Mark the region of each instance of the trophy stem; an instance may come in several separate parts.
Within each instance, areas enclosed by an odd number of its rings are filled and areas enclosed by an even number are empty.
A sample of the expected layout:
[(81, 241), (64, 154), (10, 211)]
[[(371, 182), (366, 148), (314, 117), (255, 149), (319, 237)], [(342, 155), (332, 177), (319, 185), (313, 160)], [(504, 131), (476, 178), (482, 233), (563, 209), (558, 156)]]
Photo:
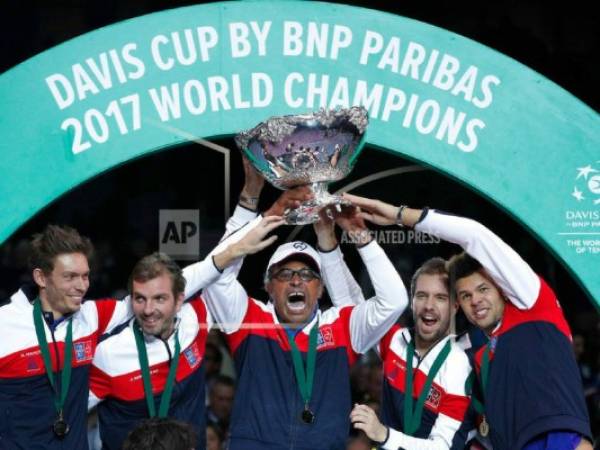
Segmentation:
[(328, 191), (328, 182), (314, 182), (310, 184), (311, 191), (315, 194), (315, 199), (319, 205), (324, 205), (322, 206), (328, 205), (330, 201), (334, 201), (338, 196), (331, 195)]
[(331, 205), (349, 206), (351, 203), (345, 200), (340, 196), (330, 194), (327, 189), (329, 183), (325, 182), (314, 182), (309, 185), (311, 190), (314, 194), (314, 198), (301, 204), (298, 208), (286, 211), (284, 215), (287, 224), (294, 225), (303, 225), (313, 223), (319, 221), (319, 212), (324, 208)]

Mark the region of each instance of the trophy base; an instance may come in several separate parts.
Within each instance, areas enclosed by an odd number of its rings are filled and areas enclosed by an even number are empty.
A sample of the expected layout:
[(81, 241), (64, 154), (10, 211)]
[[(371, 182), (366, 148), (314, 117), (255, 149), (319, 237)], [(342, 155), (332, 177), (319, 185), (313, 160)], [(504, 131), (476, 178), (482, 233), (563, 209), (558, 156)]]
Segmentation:
[(352, 207), (352, 203), (344, 199), (340, 196), (329, 194), (326, 189), (327, 183), (314, 183), (310, 186), (315, 194), (314, 198), (301, 204), (298, 208), (288, 210), (283, 214), (287, 225), (304, 225), (318, 222), (320, 218), (319, 214), (322, 209), (329, 207), (335, 207), (340, 213), (343, 208)]

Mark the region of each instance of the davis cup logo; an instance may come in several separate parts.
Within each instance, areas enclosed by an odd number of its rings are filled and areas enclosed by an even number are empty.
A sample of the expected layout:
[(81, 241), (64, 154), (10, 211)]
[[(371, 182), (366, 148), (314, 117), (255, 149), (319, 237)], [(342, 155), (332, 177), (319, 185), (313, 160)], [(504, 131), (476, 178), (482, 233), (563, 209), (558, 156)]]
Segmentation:
[(584, 167), (577, 168), (577, 174), (575, 178), (575, 185), (571, 194), (579, 203), (587, 200), (591, 200), (595, 206), (600, 204), (600, 161), (597, 161), (595, 166), (593, 165), (588, 165)]

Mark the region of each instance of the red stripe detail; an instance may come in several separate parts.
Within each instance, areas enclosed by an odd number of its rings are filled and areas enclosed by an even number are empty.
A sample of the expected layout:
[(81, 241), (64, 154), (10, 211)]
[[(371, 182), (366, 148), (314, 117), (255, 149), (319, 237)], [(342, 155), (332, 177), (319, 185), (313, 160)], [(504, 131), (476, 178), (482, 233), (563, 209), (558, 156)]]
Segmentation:
[[(103, 398), (110, 397), (125, 401), (135, 401), (145, 398), (141, 369), (117, 376), (110, 377), (99, 369), (93, 366), (92, 377), (90, 381), (92, 390), (96, 396)], [(176, 377), (176, 381), (180, 382), (188, 377), (199, 368), (204, 357), (205, 345), (208, 331), (204, 325), (200, 330), (193, 343), (180, 353)], [(168, 360), (150, 367), (151, 382), (154, 395), (162, 393), (168, 376), (169, 368)], [(133, 341), (129, 344), (135, 346)]]
[(110, 376), (100, 369), (93, 364), (90, 369), (90, 389), (97, 398), (102, 399), (106, 398), (110, 393)]
[(379, 346), (380, 356), (382, 360), (386, 359), (388, 352), (390, 348), (391, 342), (395, 333), (403, 329), (403, 327), (398, 324), (394, 324), (383, 337), (380, 341)]
[[(491, 335), (500, 339), (502, 335), (508, 332), (513, 328), (524, 323), (535, 322), (547, 322), (552, 324), (572, 342), (572, 337), (570, 328), (565, 318), (561, 307), (557, 299), (555, 294), (548, 284), (540, 276), (540, 292), (536, 301), (532, 308), (525, 310), (519, 309), (510, 302), (506, 303), (500, 328)], [(486, 346), (482, 346), (475, 354), (475, 360), (477, 373), (479, 373), (482, 357)], [(490, 361), (493, 359), (494, 353), (493, 348), (490, 352)]]
[(439, 412), (458, 421), (463, 421), (470, 402), (469, 398), (465, 396), (462, 396), (449, 393), (445, 393), (439, 407)]
[[(256, 304), (254, 300), (249, 297), (247, 309), (240, 328), (235, 332), (225, 335), (232, 354), (234, 354), (243, 341), (251, 334), (259, 336), (277, 341), (284, 350), (289, 351), (289, 346), (283, 328), (279, 325), (274, 323), (273, 319), (270, 313), (264, 311)], [(266, 326), (255, 326), (255, 324), (263, 324)]]
[[(438, 384), (433, 382), (430, 391), (424, 405), (427, 409), (436, 414), (442, 413), (457, 420), (462, 421), (466, 413), (469, 403), (469, 398), (464, 396), (448, 393)], [(405, 360), (389, 349), (388, 356), (383, 363), (384, 376), (391, 387), (403, 394), (406, 395), (405, 388), (406, 364)], [(426, 381), (427, 375), (418, 369), (414, 369), (413, 388), (412, 396), (416, 399), (420, 394)]]
[[(274, 322), (272, 314), (256, 304), (256, 300), (249, 298), (247, 311), (239, 330), (226, 336), (232, 355), (249, 335), (258, 336), (275, 341), (283, 351), (289, 352), (291, 350), (289, 345), (286, 330), (279, 324)], [(342, 347), (346, 349), (350, 366), (357, 360), (357, 354), (352, 350), (350, 338), (349, 323), (352, 306), (348, 306), (340, 310), (340, 318), (332, 323), (320, 325), (319, 330), (321, 335), (317, 351), (325, 351)], [(309, 336), (304, 333), (298, 333), (295, 340), (300, 352), (308, 352)]]
[(198, 322), (201, 324), (207, 324), (207, 311), (205, 302), (200, 295), (198, 295), (187, 302), (193, 307), (193, 308), (198, 318)]
[(350, 322), (351, 314), (355, 306), (348, 306), (343, 308), (339, 310), (340, 319), (335, 322), (337, 327), (339, 336), (343, 338), (343, 344), (346, 348), (349, 364), (351, 366), (355, 364), (358, 359), (359, 355), (353, 350), (350, 332)]
[[(0, 378), (19, 378), (42, 375), (46, 373), (42, 356), (39, 345), (17, 351), (0, 359)], [(77, 339), (73, 343), (73, 348), (72, 367), (78, 367), (91, 364), (97, 343), (98, 333), (94, 333)], [(64, 342), (57, 342), (56, 347), (51, 341), (49, 348), (53, 371), (57, 371), (56, 362), (55, 348), (58, 347), (58, 353), (60, 358), (61, 368), (64, 362)]]
[(109, 298), (104, 299), (99, 299), (94, 301), (97, 309), (98, 319), (98, 329), (99, 335), (104, 334), (109, 324), (114, 312), (116, 305), (117, 300)]
[(525, 310), (519, 309), (509, 302), (505, 307), (501, 328), (493, 335), (501, 335), (514, 327), (527, 322), (539, 321), (552, 323), (562, 333), (571, 341), (572, 340), (570, 328), (565, 318), (561, 307), (553, 291), (540, 276), (540, 292), (536, 301), (532, 308)]

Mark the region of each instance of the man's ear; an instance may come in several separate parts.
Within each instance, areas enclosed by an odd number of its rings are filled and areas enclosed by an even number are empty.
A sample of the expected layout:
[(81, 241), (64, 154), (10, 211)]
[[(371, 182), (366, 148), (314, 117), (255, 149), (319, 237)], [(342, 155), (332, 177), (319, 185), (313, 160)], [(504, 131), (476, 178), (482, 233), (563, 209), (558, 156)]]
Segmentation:
[(269, 281), (266, 281), (264, 285), (264, 290), (265, 290), (271, 299), (272, 295), (272, 283), (269, 279)]
[(38, 268), (35, 268), (32, 273), (32, 274), (34, 281), (38, 287), (39, 288), (45, 288), (46, 286), (46, 277), (42, 269)]

